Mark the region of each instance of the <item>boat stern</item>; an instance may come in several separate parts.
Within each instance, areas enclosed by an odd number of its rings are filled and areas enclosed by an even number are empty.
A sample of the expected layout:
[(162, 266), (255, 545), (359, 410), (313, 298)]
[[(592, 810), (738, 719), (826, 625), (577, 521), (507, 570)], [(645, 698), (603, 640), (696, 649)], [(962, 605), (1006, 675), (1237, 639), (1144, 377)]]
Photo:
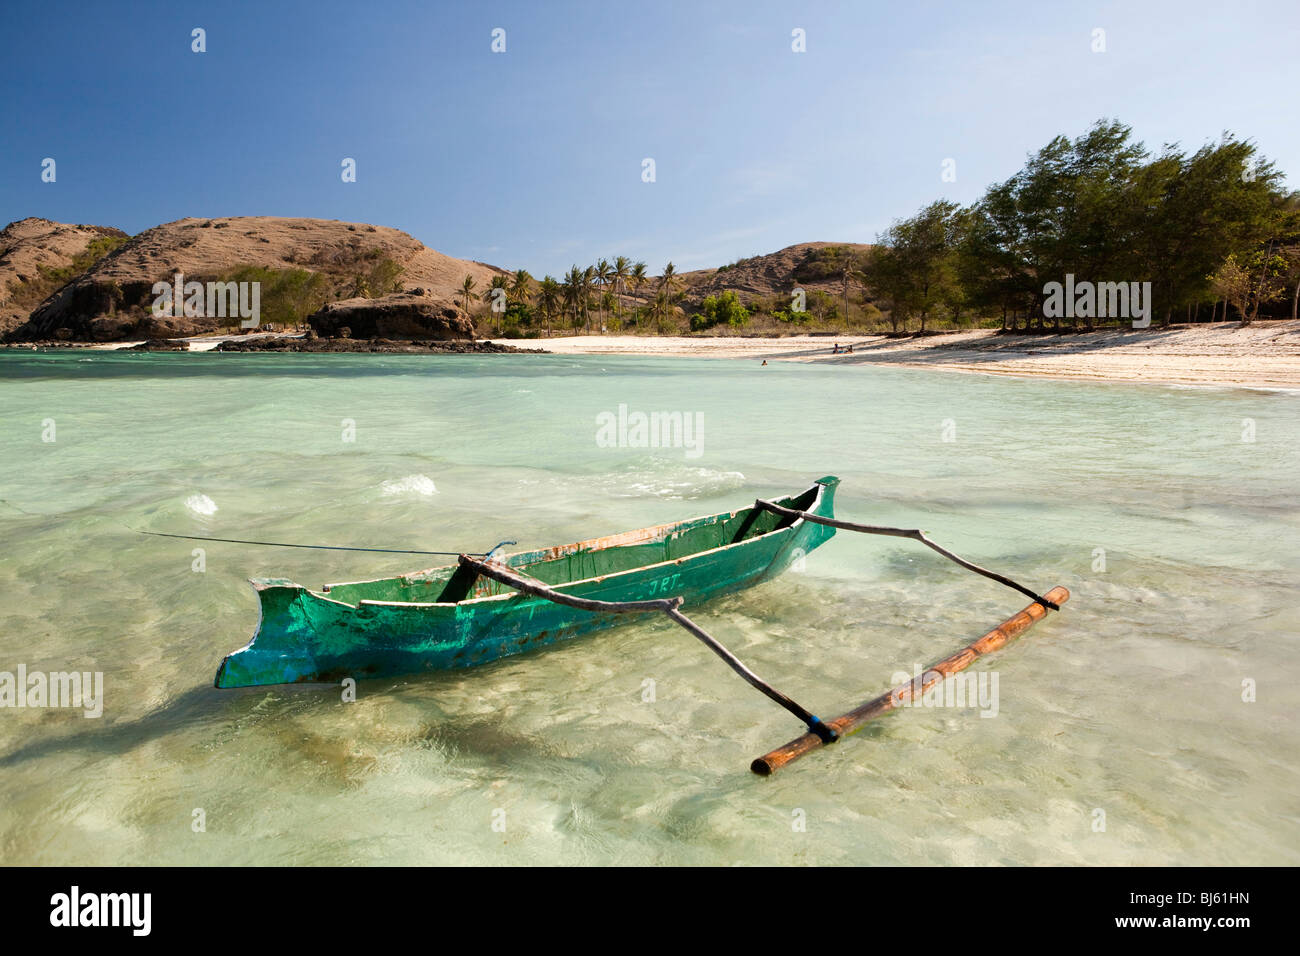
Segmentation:
[[(825, 476), (814, 481), (814, 486), (820, 486), (820, 491), (813, 505), (805, 510), (812, 514), (827, 518), (834, 518), (835, 493), (841, 480), (835, 476)], [(824, 525), (803, 521), (800, 533), (796, 536), (800, 542), (798, 546), (805, 555), (832, 538), (836, 532), (835, 528)]]
[(815, 507), (809, 510), (824, 517), (833, 517), (834, 498), (836, 490), (842, 480), (836, 476), (823, 476), (814, 482), (814, 486), (821, 486), (823, 492), (819, 496)]
[[(808, 554), (833, 537), (835, 533), (835, 528), (797, 519), (792, 524), (794, 532), (768, 569), (766, 576), (772, 577), (790, 569), (798, 572), (804, 570), (804, 562)], [(833, 518), (835, 492), (841, 480), (835, 476), (825, 476), (816, 480), (809, 490), (776, 502), (794, 508), (800, 508), (802, 500), (806, 501), (809, 492), (816, 492), (811, 502), (802, 506), (801, 510), (824, 517)]]

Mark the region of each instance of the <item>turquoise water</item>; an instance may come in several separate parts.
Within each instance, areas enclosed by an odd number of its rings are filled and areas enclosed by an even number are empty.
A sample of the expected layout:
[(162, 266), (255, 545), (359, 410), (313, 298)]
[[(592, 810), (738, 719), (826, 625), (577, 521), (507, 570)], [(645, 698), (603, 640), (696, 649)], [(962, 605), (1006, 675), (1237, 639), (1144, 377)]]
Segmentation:
[[(1300, 397), (1290, 394), (1018, 380), (930, 371), (705, 360), (538, 356), (161, 355), (63, 351), (0, 353), (0, 670), (104, 672), (104, 716), (64, 710), (0, 709), (0, 863), (594, 863), (992, 863), (1201, 864), (1300, 863), (1297, 481)], [(210, 544), (197, 572), (192, 542), (136, 535), (131, 530), (426, 550), (481, 550), (509, 537), (523, 550), (725, 509), (800, 489), (824, 473), (842, 477), (837, 511), (848, 519), (920, 527), (956, 552), (1042, 588), (1064, 583), (1074, 594), (1066, 609), (974, 669), (999, 675), (997, 717), (969, 708), (917, 708), (897, 714), (764, 780), (747, 764), (801, 729), (678, 628), (651, 620), (475, 670), (361, 684), (352, 704), (334, 687), (211, 689), (220, 658), (248, 641), (258, 613), (247, 576), (287, 576), (310, 586), (412, 570), (439, 559)], [(840, 535), (808, 558), (805, 570), (694, 611), (692, 616), (773, 683), (830, 717), (884, 690), (894, 674), (945, 656), (1025, 605), (1024, 599), (905, 540)], [(624, 404), (631, 411), (702, 414), (701, 449), (600, 447), (596, 419)]]

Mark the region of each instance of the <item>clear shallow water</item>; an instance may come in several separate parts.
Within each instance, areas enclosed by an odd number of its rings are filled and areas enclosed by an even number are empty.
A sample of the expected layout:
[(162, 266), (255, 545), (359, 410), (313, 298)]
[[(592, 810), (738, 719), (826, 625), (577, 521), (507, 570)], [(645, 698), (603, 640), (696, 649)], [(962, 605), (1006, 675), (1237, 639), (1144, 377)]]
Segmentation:
[[(1031, 381), (908, 370), (635, 358), (105, 354), (67, 351), (0, 355), (0, 671), (103, 670), (106, 708), (98, 721), (70, 711), (0, 710), (0, 863), (972, 863), (1300, 863), (1297, 480), (1300, 400), (1295, 395)], [(482, 550), (507, 537), (526, 549), (735, 507), (830, 474), (841, 476), (841, 516), (922, 528), (959, 553), (1044, 589), (1061, 582), (1074, 594), (1066, 610), (977, 668), (999, 674), (999, 716), (983, 720), (975, 709), (909, 709), (764, 781), (748, 773), (749, 760), (796, 735), (800, 727), (677, 628), (648, 621), (474, 670), (360, 684), (356, 703), (343, 704), (338, 688), (211, 689), (220, 657), (247, 642), (258, 611), (245, 577), (283, 575), (310, 585), (407, 571), (438, 559), (209, 544), (203, 574), (192, 571), (192, 542), (143, 537), (128, 529), (394, 548)], [(1024, 605), (1020, 596), (960, 570), (912, 542), (841, 534), (809, 558), (806, 570), (697, 610), (693, 616), (769, 680), (828, 717), (883, 691), (893, 674), (947, 655)], [(596, 415), (628, 410), (702, 412), (703, 451), (597, 447)], [(1258, 682), (1257, 702), (1241, 701), (1246, 678)], [(192, 832), (193, 809), (205, 811), (206, 833)], [(54, 419), (56, 442), (42, 442), (43, 420)], [(1243, 419), (1254, 420), (1255, 442), (1242, 442)]]

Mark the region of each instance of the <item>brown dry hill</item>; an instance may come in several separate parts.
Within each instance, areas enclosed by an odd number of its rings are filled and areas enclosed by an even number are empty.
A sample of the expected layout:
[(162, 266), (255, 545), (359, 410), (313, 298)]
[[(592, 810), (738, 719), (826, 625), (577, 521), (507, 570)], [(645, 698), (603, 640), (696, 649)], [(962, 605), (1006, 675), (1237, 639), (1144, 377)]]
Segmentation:
[[(844, 290), (842, 263), (849, 260), (856, 268), (871, 245), (859, 243), (815, 241), (795, 244), (772, 253), (745, 258), (723, 267), (678, 273), (678, 305), (687, 316), (697, 311), (706, 297), (730, 290), (735, 292), (741, 304), (758, 313), (790, 309), (790, 295), (796, 287), (804, 290), (808, 298), (808, 309), (815, 311), (813, 292), (823, 293), (838, 302)], [(626, 298), (632, 303), (643, 304), (651, 302), (660, 286), (661, 275), (650, 276), (638, 293), (627, 292)], [(850, 284), (850, 299), (856, 304), (872, 299), (854, 278)]]
[[(296, 270), (299, 278), (321, 276), (301, 289), (300, 311), (305, 315), (327, 302), (360, 294), (381, 295), (387, 292), (420, 289), (435, 305), (454, 308), (453, 294), (468, 273), (481, 292), (501, 269), (486, 264), (449, 257), (428, 248), (408, 234), (392, 228), (330, 220), (270, 217), (234, 217), (211, 219), (188, 218), (157, 226), (136, 236), (44, 301), (12, 336), (19, 340), (62, 339), (102, 341), (198, 334), (237, 324), (237, 320), (210, 317), (152, 317), (153, 283), (172, 280), (178, 272), (188, 281), (228, 280), (249, 267), (273, 271), (272, 284)], [(262, 276), (263, 320), (268, 302), (267, 276)]]
[[(793, 245), (772, 253), (745, 258), (722, 268), (691, 271), (682, 274), (684, 298), (688, 301), (697, 302), (709, 295), (733, 289), (742, 303), (747, 305), (754, 300), (776, 297), (787, 298), (797, 285), (809, 292), (816, 290), (838, 296), (842, 290), (842, 279), (830, 261), (819, 256), (822, 250), (838, 248), (861, 254), (871, 247), (866, 243), (806, 242)], [(658, 284), (655, 278), (649, 285)]]
[(129, 239), (125, 232), (111, 227), (65, 224), (41, 218), (31, 217), (11, 223), (0, 233), (0, 336), (26, 322), (32, 310), (67, 281), (90, 266), (101, 250), (108, 251), (114, 244)]

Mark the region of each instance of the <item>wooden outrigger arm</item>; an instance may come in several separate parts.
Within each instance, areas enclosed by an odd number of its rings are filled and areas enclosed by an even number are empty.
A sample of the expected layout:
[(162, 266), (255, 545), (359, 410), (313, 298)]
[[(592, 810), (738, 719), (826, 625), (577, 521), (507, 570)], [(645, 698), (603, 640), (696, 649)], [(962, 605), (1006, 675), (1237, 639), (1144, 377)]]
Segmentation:
[(1042, 596), (1010, 579), (967, 561), (932, 541), (920, 530), (859, 524), (826, 517), (759, 499), (755, 508), (843, 530), (915, 539), (965, 568), (1014, 589), (1033, 599), (1034, 603), (966, 647), (931, 666), (918, 680), (891, 690), (841, 716), (825, 722), (754, 674), (730, 651), (681, 612), (682, 596), (626, 602), (609, 602), (565, 594), (532, 577), (485, 557), (481, 560), (462, 553), (458, 559), (462, 567), (528, 595), (565, 606), (588, 611), (619, 614), (662, 612), (710, 648), (746, 681), (808, 725), (808, 732), (752, 762), (751, 771), (766, 776), (810, 751), (829, 744), (861, 728), (868, 721), (889, 712), (987, 654), (996, 651), (1069, 599), (1068, 589), (1057, 586)]
[(578, 597), (562, 593), (533, 578), (499, 564), (461, 554), (458, 564), (479, 574), (526, 594), (566, 606), (590, 611), (620, 614), (633, 613), (662, 612), (697, 638), (724, 660), (732, 669), (754, 687), (804, 722), (809, 727), (809, 735), (821, 743), (833, 743), (837, 735), (821, 720), (796, 702), (761, 679), (723, 645), (678, 610), (684, 599), (677, 597), (626, 602), (610, 602)]
[(808, 512), (784, 507), (759, 498), (756, 502), (756, 508), (765, 509), (784, 516), (800, 518), (806, 521), (848, 531), (897, 537), (907, 537), (918, 541), (966, 569), (996, 581), (1022, 593), (1050, 610), (1059, 610), (1058, 604), (1002, 575), (969, 562), (931, 540), (919, 529), (905, 529), (861, 524), (825, 517)]

